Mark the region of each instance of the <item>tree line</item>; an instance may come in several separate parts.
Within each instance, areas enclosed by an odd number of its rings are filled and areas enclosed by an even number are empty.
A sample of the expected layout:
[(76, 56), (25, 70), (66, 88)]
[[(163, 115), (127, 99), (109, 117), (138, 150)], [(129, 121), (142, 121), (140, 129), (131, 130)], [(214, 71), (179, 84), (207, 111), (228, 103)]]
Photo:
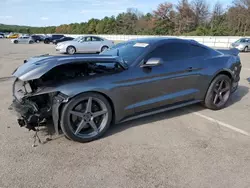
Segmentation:
[(212, 6), (205, 0), (181, 0), (175, 4), (168, 2), (164, 2), (158, 5), (157, 9), (150, 13), (143, 14), (142, 12), (134, 8), (128, 8), (126, 12), (121, 13), (116, 16), (106, 17), (102, 19), (90, 19), (88, 22), (65, 24), (59, 26), (41, 27), (34, 27), (6, 25), (0, 24), (0, 31), (5, 32), (36, 33), (41, 33), (48, 34), (52, 33), (75, 34), (111, 34), (142, 35), (196, 35), (201, 36), (205, 35), (216, 36), (236, 35), (241, 36), (250, 36), (250, 0), (234, 0), (227, 8), (219, 2)]

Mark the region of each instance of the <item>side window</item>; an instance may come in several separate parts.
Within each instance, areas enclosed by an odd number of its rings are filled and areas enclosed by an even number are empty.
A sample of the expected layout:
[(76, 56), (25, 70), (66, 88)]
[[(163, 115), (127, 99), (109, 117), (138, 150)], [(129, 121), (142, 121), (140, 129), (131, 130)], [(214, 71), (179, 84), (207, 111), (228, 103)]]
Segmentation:
[(91, 41), (91, 37), (85, 37), (85, 40), (83, 41), (90, 42)]
[(173, 61), (177, 60), (186, 59), (190, 57), (190, 45), (187, 43), (181, 43), (175, 42), (177, 43), (169, 43), (162, 45), (158, 47), (152, 52), (150, 54), (147, 59), (155, 57), (156, 58), (161, 58), (165, 61)]
[(98, 37), (92, 37), (92, 41), (102, 41), (102, 39)]
[(210, 53), (211, 52), (207, 49), (202, 47), (203, 46), (190, 45), (191, 50), (190, 53), (191, 57), (195, 57), (208, 56)]

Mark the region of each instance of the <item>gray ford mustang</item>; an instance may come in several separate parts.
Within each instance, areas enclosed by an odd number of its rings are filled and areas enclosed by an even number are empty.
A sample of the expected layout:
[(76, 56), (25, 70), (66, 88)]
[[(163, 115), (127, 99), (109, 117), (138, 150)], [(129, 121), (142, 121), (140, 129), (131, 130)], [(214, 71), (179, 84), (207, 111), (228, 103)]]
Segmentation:
[(98, 55), (52, 56), (48, 55), (33, 57), (25, 61), (13, 74), (16, 79), (13, 85), (13, 102), (10, 108), (17, 112), (19, 125), (35, 131), (37, 126), (52, 120), (56, 131), (62, 130), (66, 137), (79, 142), (86, 142), (94, 140), (103, 135), (112, 123), (116, 124), (121, 122), (201, 102), (209, 109), (216, 110), (224, 108), (232, 92), (236, 90), (240, 79), (241, 63), (238, 55), (239, 51), (235, 49), (218, 51), (191, 40), (187, 40), (168, 38), (151, 38), (134, 40), (118, 44), (106, 51)]

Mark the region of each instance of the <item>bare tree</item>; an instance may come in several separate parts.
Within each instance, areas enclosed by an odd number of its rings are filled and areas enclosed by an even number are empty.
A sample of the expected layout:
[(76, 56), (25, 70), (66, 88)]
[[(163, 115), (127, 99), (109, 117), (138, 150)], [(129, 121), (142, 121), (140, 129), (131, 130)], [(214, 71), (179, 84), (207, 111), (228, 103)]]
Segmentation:
[(202, 24), (203, 24), (208, 21), (209, 11), (209, 6), (206, 1), (207, 0), (193, 0), (191, 4), (192, 5), (192, 9), (195, 15), (195, 25), (196, 27)]
[(233, 2), (233, 6), (229, 9), (228, 14), (228, 20), (230, 29), (231, 29), (235, 32), (233, 33), (238, 33), (244, 35), (246, 35), (250, 28), (250, 0), (236, 0)]
[(159, 4), (158, 9), (153, 12), (156, 18), (160, 19), (165, 20), (171, 21), (173, 14), (173, 5), (172, 3), (168, 3), (167, 2)]
[(191, 6), (188, 1), (189, 0), (181, 0), (177, 5), (176, 7), (177, 11), (177, 21), (176, 19), (177, 25), (177, 34), (180, 34), (184, 32), (189, 32), (193, 29), (195, 28), (195, 14), (191, 7)]
[(224, 9), (222, 4), (218, 1), (217, 2), (214, 6), (213, 8), (211, 20), (211, 23), (210, 26), (211, 24), (211, 28), (212, 30), (215, 26), (219, 25), (221, 17), (224, 13)]

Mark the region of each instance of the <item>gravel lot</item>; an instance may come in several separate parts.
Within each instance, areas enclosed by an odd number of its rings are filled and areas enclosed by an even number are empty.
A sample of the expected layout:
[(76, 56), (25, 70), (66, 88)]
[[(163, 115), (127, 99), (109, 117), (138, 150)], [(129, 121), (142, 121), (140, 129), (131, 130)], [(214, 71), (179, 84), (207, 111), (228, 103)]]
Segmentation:
[[(130, 188), (134, 187), (138, 188), (153, 187), (161, 188), (172, 187), (194, 188), (207, 187), (220, 188), (225, 187), (250, 188), (250, 104), (249, 85), (246, 79), (250, 76), (250, 53), (241, 54), (243, 67), (239, 89), (233, 96), (228, 107), (223, 110), (214, 112), (206, 109), (199, 105), (184, 108), (114, 126), (104, 138), (87, 144), (82, 144), (70, 141), (63, 136), (59, 137), (53, 136), (53, 140), (32, 148), (34, 133), (18, 126), (15, 118), (8, 110), (11, 100), (11, 79), (7, 79), (18, 65), (22, 64), (23, 60), (31, 56), (49, 53), (55, 54), (54, 45), (36, 44), (23, 44), (14, 45), (8, 40), (0, 40), (0, 99), (0, 152), (0, 188), (36, 188), (40, 187), (44, 188), (71, 187), (76, 188), (80, 187), (89, 188)], [(38, 132), (43, 141), (47, 139), (46, 131)]]

